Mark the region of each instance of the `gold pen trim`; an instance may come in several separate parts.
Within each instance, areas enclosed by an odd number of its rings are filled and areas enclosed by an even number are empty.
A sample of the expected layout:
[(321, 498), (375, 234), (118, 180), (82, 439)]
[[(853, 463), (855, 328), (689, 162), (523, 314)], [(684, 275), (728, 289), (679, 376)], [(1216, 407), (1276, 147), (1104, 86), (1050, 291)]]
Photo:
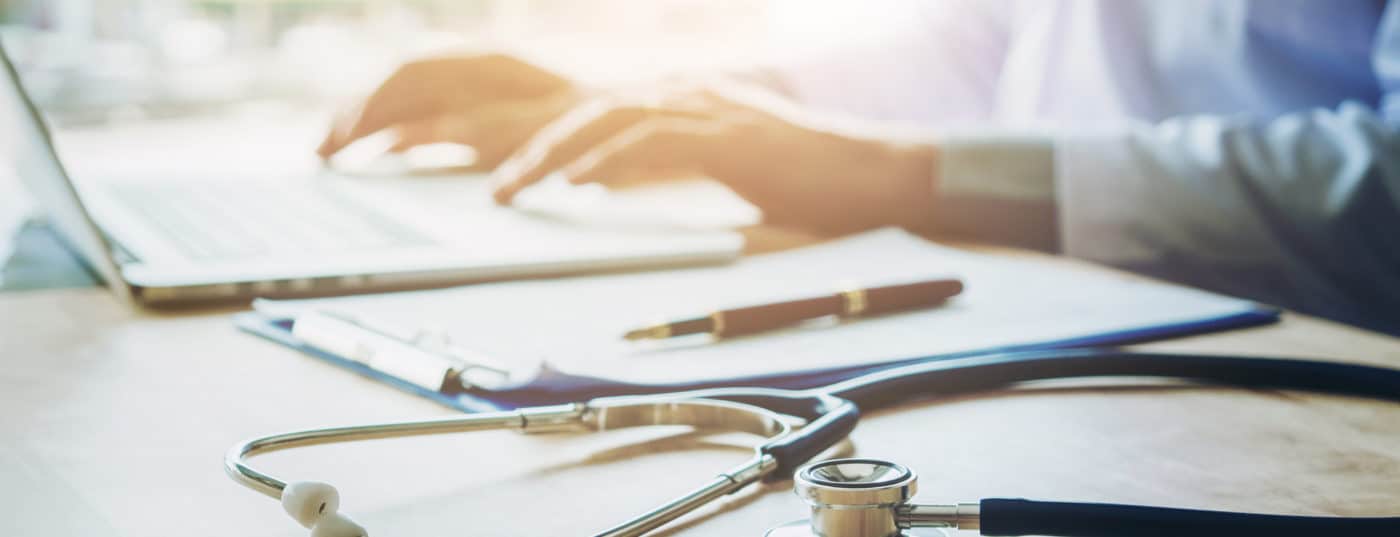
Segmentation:
[(868, 299), (866, 289), (858, 289), (843, 290), (840, 294), (843, 300), (843, 310), (841, 315), (848, 317), (858, 316), (864, 313), (868, 308)]
[(624, 335), (624, 339), (633, 341), (645, 339), (665, 339), (672, 336), (672, 328), (669, 323), (663, 323), (629, 331)]
[(723, 312), (715, 312), (709, 315), (711, 322), (711, 334), (717, 337), (722, 336), (726, 327), (725, 318)]

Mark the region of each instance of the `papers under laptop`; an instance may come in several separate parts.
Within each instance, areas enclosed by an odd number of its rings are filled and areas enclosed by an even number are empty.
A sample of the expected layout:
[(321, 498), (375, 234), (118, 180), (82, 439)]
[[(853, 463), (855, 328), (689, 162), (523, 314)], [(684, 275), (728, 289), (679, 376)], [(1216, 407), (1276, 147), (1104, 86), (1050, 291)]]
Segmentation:
[[(887, 364), (911, 358), (1000, 349), (1121, 343), (1270, 322), (1277, 313), (1251, 302), (1104, 271), (1061, 265), (1043, 260), (981, 255), (939, 246), (899, 230), (885, 229), (798, 250), (747, 258), (726, 266), (552, 280), (498, 283), (443, 290), (304, 301), (268, 302), (240, 322), (244, 327), (289, 344), (276, 321), (303, 311), (335, 312), (411, 333), (416, 328), (437, 327), (460, 345), (514, 367), (543, 359), (564, 372), (641, 383), (668, 383)], [(962, 278), (966, 291), (943, 307), (844, 322), (816, 322), (777, 332), (717, 341), (705, 336), (628, 343), (620, 337), (626, 330), (658, 320), (688, 317), (721, 308), (831, 292), (848, 284), (867, 285), (945, 275)]]

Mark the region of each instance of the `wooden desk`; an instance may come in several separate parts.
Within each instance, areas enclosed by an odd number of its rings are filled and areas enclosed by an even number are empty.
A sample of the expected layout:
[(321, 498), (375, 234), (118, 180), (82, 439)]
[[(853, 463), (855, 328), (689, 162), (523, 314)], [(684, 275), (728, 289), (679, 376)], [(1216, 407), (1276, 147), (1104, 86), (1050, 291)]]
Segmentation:
[[(0, 294), (0, 506), (0, 535), (210, 536), (306, 535), (274, 502), (234, 484), (220, 470), (224, 450), (244, 437), (285, 429), (446, 414), (450, 411), (236, 331), (224, 311), (174, 315), (128, 310), (99, 289)], [(1196, 389), (1062, 389), (942, 401), (866, 417), (852, 439), (855, 453), (899, 460), (922, 473), (922, 500), (964, 501), (989, 496), (1163, 504), (1191, 507), (1341, 515), (1400, 514), (1400, 405), (1280, 392), (1248, 392)], [(268, 457), (261, 462), (282, 475), (335, 482), (343, 493), (343, 507), (377, 535), (578, 535), (602, 528), (693, 485), (748, 455), (732, 443), (669, 430), (570, 438), (488, 433), (302, 450)], [(1150, 349), (1345, 358), (1400, 367), (1400, 340), (1301, 316), (1288, 315), (1277, 325), (1144, 345)], [(771, 525), (802, 517), (804, 507), (784, 485), (741, 493), (670, 530), (683, 535), (757, 536)], [(801, 237), (771, 235), (759, 247), (770, 249), (804, 242)], [(1075, 263), (1046, 257), (1045, 263)]]

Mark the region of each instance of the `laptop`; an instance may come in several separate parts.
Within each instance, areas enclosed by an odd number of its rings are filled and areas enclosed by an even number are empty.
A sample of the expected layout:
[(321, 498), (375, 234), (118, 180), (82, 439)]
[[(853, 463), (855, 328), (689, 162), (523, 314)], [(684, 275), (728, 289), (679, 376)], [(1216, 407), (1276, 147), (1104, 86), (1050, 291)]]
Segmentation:
[(20, 179), (31, 192), (56, 232), (119, 297), (144, 305), (341, 294), (439, 286), (487, 280), (723, 262), (738, 257), (744, 242), (737, 232), (607, 226), (493, 206), (483, 180), (453, 190), (453, 203), (444, 203), (443, 186), (410, 188), (372, 191), (352, 179), (329, 177), (283, 182), (248, 180), (190, 181), (188, 177), (144, 177), (138, 180), (74, 182), (60, 159), (46, 125), (26, 92), (8, 55), (0, 48), (5, 80), (0, 83), (0, 154), (8, 155)]

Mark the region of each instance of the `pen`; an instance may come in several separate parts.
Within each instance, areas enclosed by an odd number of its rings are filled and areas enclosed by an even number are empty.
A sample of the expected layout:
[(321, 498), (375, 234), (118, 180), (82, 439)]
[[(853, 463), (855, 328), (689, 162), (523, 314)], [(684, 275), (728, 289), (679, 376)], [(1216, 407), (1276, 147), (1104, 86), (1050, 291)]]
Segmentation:
[(720, 337), (750, 334), (784, 327), (803, 321), (833, 315), (853, 317), (935, 306), (959, 294), (964, 288), (963, 283), (956, 279), (937, 279), (861, 289), (852, 289), (829, 295), (716, 311), (706, 316), (664, 323), (632, 330), (623, 335), (626, 340), (662, 339), (686, 335), (707, 333)]

